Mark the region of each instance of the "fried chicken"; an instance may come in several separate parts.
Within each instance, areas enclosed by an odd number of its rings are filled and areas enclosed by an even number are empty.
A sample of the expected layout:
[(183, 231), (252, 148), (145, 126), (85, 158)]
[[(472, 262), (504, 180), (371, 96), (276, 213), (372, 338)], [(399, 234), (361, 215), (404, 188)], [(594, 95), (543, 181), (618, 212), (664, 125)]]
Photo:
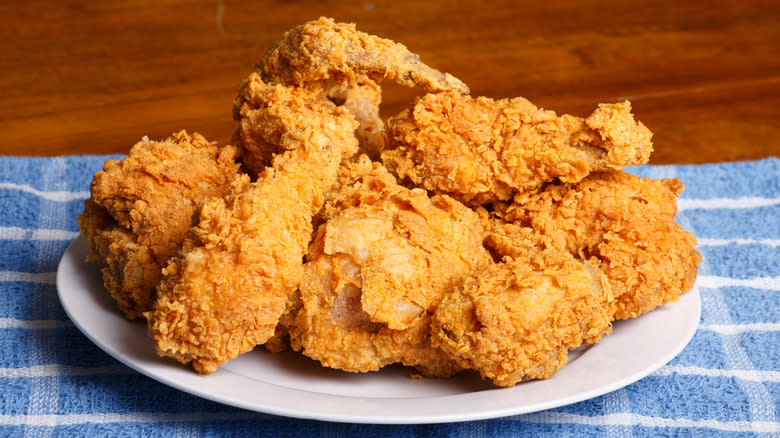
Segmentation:
[(226, 200), (213, 199), (203, 205), (191, 239), (184, 242), (181, 252), (165, 269), (154, 311), (146, 313), (159, 354), (173, 357), (184, 363), (191, 362), (198, 372), (211, 373), (226, 361), (271, 339), (288, 300), (298, 286), (302, 273), (302, 258), (313, 234), (312, 218), (322, 206), (325, 195), (333, 185), (341, 161), (357, 152), (355, 132), (359, 125), (346, 105), (337, 107), (328, 97), (327, 80), (354, 85), (361, 77), (388, 78), (407, 86), (420, 85), (428, 89), (464, 88), (462, 83), (419, 62), (419, 58), (397, 43), (358, 32), (350, 25), (337, 24), (327, 18), (302, 25), (285, 34), (265, 56), (258, 67), (242, 85), (233, 107), (234, 118), (240, 122), (236, 136), (244, 150), (244, 163), (257, 178), (247, 190)]
[(342, 170), (336, 192), (329, 198), (316, 239), (309, 250), (300, 296), (301, 305), (289, 329), (293, 348), (329, 367), (355, 372), (373, 371), (394, 362), (414, 366), (426, 375), (449, 376), (460, 369), (448, 356), (430, 345), (430, 318), (443, 297), (468, 274), (491, 263), (490, 256), (482, 245), (483, 230), (477, 214), (448, 196), (429, 197), (423, 190), (402, 188), (381, 165), (363, 156), (357, 162), (347, 164)]
[(91, 197), (85, 201), (85, 211), (77, 217), (81, 233), (86, 237), (91, 252), (90, 258), (104, 262), (105, 266), (102, 270), (105, 286), (124, 314), (131, 319), (137, 318), (150, 308), (155, 287), (162, 275), (161, 268), (171, 256), (175, 255), (189, 230), (193, 214), (200, 202), (211, 197), (220, 197), (247, 180), (238, 173), (239, 165), (236, 161), (238, 150), (231, 145), (220, 147), (196, 133), (192, 135), (182, 131), (158, 142), (144, 139), (132, 147), (127, 156), (120, 160), (112, 159), (105, 162), (103, 170), (96, 173), (90, 187)]
[[(677, 179), (649, 181), (618, 169), (647, 161), (652, 148), (650, 131), (632, 117), (630, 103), (602, 104), (586, 119), (542, 110), (524, 99), (471, 98), (464, 82), (425, 65), (402, 44), (357, 31), (354, 25), (321, 18), (286, 32), (241, 85), (232, 110), (238, 125), (231, 145), (221, 147), (183, 131), (161, 142), (141, 141), (123, 161), (109, 160), (95, 178), (79, 224), (94, 257), (107, 263), (103, 271), (106, 287), (128, 318), (145, 317), (158, 354), (189, 364), (199, 373), (213, 373), (221, 364), (263, 343), (272, 352), (289, 347), (329, 367), (364, 373), (397, 363), (416, 368), (423, 375), (445, 377), (470, 368), (501, 387), (532, 378), (546, 379), (565, 365), (570, 350), (595, 342), (611, 331), (612, 320), (634, 317), (673, 300), (692, 287), (700, 257), (693, 237), (674, 222), (676, 199), (683, 187)], [(383, 79), (421, 88), (428, 93), (385, 125), (379, 114)]]
[[(696, 240), (692, 233), (684, 231), (674, 220), (676, 213), (676, 199), (684, 187), (678, 179), (653, 180), (632, 175), (623, 171), (606, 171), (592, 174), (579, 183), (551, 185), (539, 193), (517, 196), (502, 218), (522, 227), (530, 227), (545, 246), (565, 251), (601, 269), (607, 276), (616, 299), (615, 319), (631, 318), (652, 310), (658, 306), (677, 300), (680, 294), (692, 289), (701, 256), (695, 248)], [(507, 233), (503, 238), (514, 236), (525, 242), (529, 235), (527, 228), (525, 233)]]
[(448, 194), (470, 205), (477, 205), (509, 199), (515, 194), (538, 189), (542, 184), (556, 180), (570, 183), (579, 181), (591, 172), (647, 162), (652, 149), (651, 132), (631, 115), (630, 103), (602, 104), (586, 119), (568, 115), (557, 116), (554, 112), (540, 109), (524, 98), (494, 100), (483, 97), (473, 98), (452, 91), (425, 95), (414, 106), (388, 121), (390, 141), (381, 161), (402, 181), (439, 193)]
[(609, 284), (598, 269), (576, 260), (568, 253), (552, 250), (528, 251), (524, 257), (493, 264), (467, 279), (462, 286), (446, 297), (438, 307), (433, 318), (432, 329), (434, 345), (439, 347), (456, 359), (462, 367), (475, 370), (498, 386), (511, 386), (526, 378), (543, 379), (550, 377), (567, 363), (568, 351), (583, 345), (594, 343), (611, 330), (611, 310), (614, 304)]
[[(357, 31), (354, 24), (338, 23), (331, 19), (322, 17), (317, 20), (308, 22), (285, 33), (265, 55), (257, 68), (256, 74), (266, 83), (280, 83), (309, 88), (315, 90), (351, 111), (359, 123), (357, 134), (363, 152), (376, 159), (386, 142), (384, 124), (378, 112), (381, 99), (380, 81), (387, 79), (408, 87), (420, 87), (427, 91), (453, 90), (460, 93), (468, 93), (469, 89), (463, 82), (449, 74), (441, 72), (422, 63), (418, 56), (399, 43), (362, 32)], [(268, 164), (273, 153), (273, 145), (259, 143), (249, 132), (251, 127), (244, 126), (248, 121), (240, 112), (244, 101), (242, 92), (234, 105), (234, 116), (241, 124), (236, 136), (249, 152), (246, 162), (257, 173)]]
[[(352, 85), (331, 83), (321, 88), (311, 86), (302, 88), (300, 92), (309, 94), (311, 99), (328, 99), (352, 113), (358, 123), (355, 134), (359, 142), (361, 151), (376, 156), (385, 143), (384, 123), (379, 116), (379, 104), (381, 100), (381, 87), (369, 79), (363, 79)], [(242, 84), (233, 106), (233, 118), (239, 122), (239, 127), (233, 138), (233, 142), (242, 146), (247, 151), (244, 155), (244, 163), (253, 173), (258, 174), (269, 165), (274, 155), (279, 153), (279, 138), (284, 134), (282, 130), (271, 135), (272, 141), (265, 140), (266, 135), (254, 131), (258, 129), (267, 129), (266, 125), (255, 120), (258, 109), (262, 114), (264, 103), (256, 101), (257, 89), (266, 86), (259, 72), (253, 72)], [(299, 120), (299, 124), (307, 122), (304, 120)]]
[(163, 271), (165, 276), (158, 287), (158, 297), (151, 312), (146, 313), (159, 355), (174, 357), (184, 363), (192, 362), (197, 372), (212, 373), (224, 362), (265, 342), (272, 336), (290, 294), (297, 288), (302, 272), (302, 260), (312, 234), (312, 217), (321, 207), (325, 195), (335, 180), (341, 159), (358, 150), (354, 132), (357, 124), (349, 112), (302, 88), (279, 85), (266, 85), (257, 78), (252, 82), (250, 102), (255, 104), (252, 114), (254, 136), (284, 152), (275, 156), (271, 167), (265, 169), (244, 191), (226, 199), (214, 198), (203, 204), (192, 237), (184, 242), (182, 250)]
[(277, 81), (288, 84), (305, 85), (328, 79), (334, 79), (354, 84), (364, 75), (377, 82), (387, 79), (407, 87), (421, 87), (427, 91), (454, 90), (461, 93), (468, 93), (469, 89), (462, 81), (447, 73), (443, 73), (422, 63), (418, 55), (410, 52), (403, 44), (358, 31), (354, 24), (338, 23), (328, 18), (322, 17), (317, 20), (306, 23), (285, 33), (266, 54), (258, 67), (265, 81)]

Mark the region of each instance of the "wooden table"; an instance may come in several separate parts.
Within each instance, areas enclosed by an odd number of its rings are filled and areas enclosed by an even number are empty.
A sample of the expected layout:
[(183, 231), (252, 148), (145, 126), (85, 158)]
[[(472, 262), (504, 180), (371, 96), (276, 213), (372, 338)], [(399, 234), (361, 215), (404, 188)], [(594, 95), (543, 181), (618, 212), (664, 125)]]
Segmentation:
[[(322, 15), (358, 24), (358, 29), (402, 42), (430, 65), (459, 77), (471, 86), (472, 94), (499, 97), (524, 96), (545, 109), (585, 116), (599, 103), (630, 99), (637, 117), (655, 133), (652, 163), (692, 163), (756, 159), (780, 154), (780, 1), (596, 1), (592, 0), (527, 2), (501, 1), (420, 2), (406, 0), (362, 2), (145, 0), (84, 2), (35, 0), (0, 4), (0, 154), (41, 155), (124, 152), (144, 135), (157, 139), (180, 129), (195, 130), (216, 141), (227, 142), (235, 128), (230, 109), (238, 86), (277, 37), (291, 27)], [(392, 115), (410, 103), (418, 92), (387, 86), (382, 111)]]

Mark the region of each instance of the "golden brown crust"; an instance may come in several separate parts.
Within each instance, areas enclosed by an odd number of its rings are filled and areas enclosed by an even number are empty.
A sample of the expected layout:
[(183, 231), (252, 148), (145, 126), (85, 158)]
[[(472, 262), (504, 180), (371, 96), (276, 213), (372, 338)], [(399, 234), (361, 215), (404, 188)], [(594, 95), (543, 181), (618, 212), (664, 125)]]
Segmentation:
[(246, 101), (254, 104), (246, 123), (252, 135), (282, 151), (246, 190), (226, 200), (214, 198), (202, 206), (191, 238), (186, 241), (179, 255), (170, 262), (164, 271), (165, 276), (158, 287), (158, 297), (153, 310), (146, 314), (159, 354), (173, 357), (185, 364), (191, 361), (197, 372), (210, 373), (227, 360), (249, 350), (271, 338), (289, 297), (297, 287), (302, 274), (302, 260), (312, 234), (312, 217), (322, 206), (326, 193), (334, 183), (341, 160), (357, 151), (357, 141), (353, 134), (357, 124), (351, 114), (324, 99), (318, 99), (302, 88), (265, 84), (257, 78)]
[(411, 52), (403, 45), (393, 41), (357, 31), (354, 24), (336, 22), (329, 18), (322, 17), (286, 32), (266, 54), (258, 67), (266, 81), (278, 81), (289, 84), (302, 85), (333, 78), (355, 83), (357, 74), (364, 74), (376, 82), (387, 79), (409, 87), (420, 86), (429, 91), (455, 90), (462, 93), (468, 93), (469, 89), (463, 82), (449, 74), (443, 73), (422, 63), (417, 55)]
[(541, 251), (522, 259), (509, 259), (505, 262), (492, 265), (467, 280), (463, 286), (445, 298), (434, 315), (432, 327), (434, 343), (458, 360), (463, 367), (475, 370), (498, 386), (511, 386), (526, 378), (546, 379), (566, 365), (569, 350), (598, 341), (603, 335), (611, 331), (611, 308), (614, 304), (609, 285), (598, 270), (574, 259), (568, 254), (556, 251)]
[(575, 185), (550, 185), (538, 195), (518, 196), (506, 214), (505, 219), (530, 227), (545, 240), (546, 245), (563, 250), (600, 268), (608, 276), (617, 301), (616, 319), (632, 318), (649, 311), (660, 305), (677, 300), (679, 295), (692, 288), (701, 256), (695, 248), (696, 240), (692, 233), (686, 232), (674, 220), (676, 212), (676, 200), (683, 187), (678, 179), (653, 180), (634, 176), (623, 171), (608, 171), (593, 174)]
[[(267, 52), (256, 70), (242, 84), (232, 110), (238, 125), (232, 145), (220, 148), (197, 135), (177, 134), (164, 142), (140, 142), (123, 161), (109, 160), (96, 176), (79, 224), (95, 258), (105, 261), (104, 284), (128, 317), (146, 316), (158, 354), (191, 364), (200, 373), (214, 372), (222, 363), (263, 343), (270, 352), (291, 347), (327, 366), (354, 372), (374, 371), (394, 362), (414, 367), (423, 375), (445, 377), (469, 367), (502, 387), (530, 378), (547, 378), (565, 365), (569, 349), (597, 341), (610, 330), (613, 318), (631, 318), (674, 299), (692, 286), (699, 258), (693, 237), (674, 222), (674, 203), (683, 186), (678, 180), (644, 180), (615, 169), (646, 162), (652, 149), (650, 132), (633, 118), (629, 102), (601, 105), (588, 117), (558, 116), (523, 99), (470, 98), (463, 82), (427, 66), (401, 44), (357, 31), (354, 25), (321, 18), (290, 30)], [(384, 78), (406, 86), (419, 86), (430, 93), (385, 125), (379, 114)], [(238, 154), (248, 175), (238, 172)]]
[(137, 318), (150, 307), (154, 288), (161, 276), (161, 269), (167, 260), (176, 253), (189, 230), (193, 214), (200, 203), (211, 197), (220, 197), (231, 190), (231, 185), (239, 175), (236, 160), (239, 151), (231, 145), (220, 147), (196, 133), (191, 135), (181, 131), (160, 142), (145, 139), (133, 146), (127, 156), (121, 160), (108, 160), (101, 171), (97, 172), (91, 184), (91, 197), (85, 202), (85, 209), (78, 219), (81, 233), (87, 237), (92, 257), (106, 263), (103, 273), (106, 287), (128, 318)]
[(383, 162), (399, 179), (435, 192), (448, 194), (471, 205), (509, 200), (515, 193), (536, 190), (543, 184), (557, 179), (566, 182), (577, 182), (591, 172), (611, 168), (618, 168), (646, 162), (652, 149), (651, 134), (642, 124), (634, 121), (629, 103), (602, 104), (586, 119), (565, 115), (559, 117), (552, 111), (541, 110), (523, 98), (495, 100), (483, 97), (474, 98), (451, 92), (424, 95), (414, 106), (388, 121), (390, 142), (382, 157)]
[(233, 107), (234, 118), (241, 123), (235, 136), (249, 152), (245, 158), (250, 169), (257, 173), (267, 166), (276, 150), (273, 143), (258, 142), (246, 125), (247, 111), (253, 84), (257, 82), (286, 84), (306, 89), (314, 95), (328, 98), (352, 112), (359, 124), (356, 134), (364, 153), (376, 159), (387, 142), (384, 123), (379, 114), (382, 90), (379, 84), (385, 78), (409, 87), (419, 86), (428, 91), (453, 90), (468, 94), (468, 87), (461, 81), (451, 75), (443, 73), (422, 63), (418, 56), (399, 43), (357, 31), (354, 24), (338, 23), (331, 19), (322, 17), (297, 27), (284, 34), (264, 56), (253, 75), (243, 83)]
[(339, 186), (344, 191), (332, 194), (325, 211), (330, 216), (320, 228), (308, 254), (301, 294), (302, 306), (290, 328), (292, 347), (328, 366), (354, 372), (372, 371), (396, 362), (416, 367), (428, 375), (447, 376), (458, 370), (448, 356), (430, 345), (429, 318), (442, 298), (470, 272), (489, 263), (489, 255), (481, 244), (483, 232), (479, 218), (469, 209), (448, 197), (428, 198), (424, 191), (407, 189), (397, 185), (383, 168), (364, 156), (355, 163), (347, 164), (341, 173)]

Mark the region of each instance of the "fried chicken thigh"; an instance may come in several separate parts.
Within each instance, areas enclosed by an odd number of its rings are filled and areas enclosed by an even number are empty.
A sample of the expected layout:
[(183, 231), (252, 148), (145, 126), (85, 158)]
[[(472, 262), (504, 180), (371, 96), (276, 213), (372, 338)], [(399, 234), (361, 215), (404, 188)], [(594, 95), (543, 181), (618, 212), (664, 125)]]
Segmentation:
[(594, 343), (611, 330), (611, 310), (614, 304), (609, 284), (598, 269), (576, 260), (568, 253), (552, 250), (528, 252), (524, 257), (493, 264), (466, 280), (462, 286), (445, 298), (434, 314), (432, 326), (434, 344), (454, 357), (462, 367), (475, 370), (498, 386), (512, 386), (525, 378), (542, 379), (548, 378), (566, 364), (569, 351), (582, 345)]
[(577, 182), (593, 171), (623, 167), (647, 162), (652, 148), (650, 130), (634, 120), (629, 102), (601, 105), (585, 119), (568, 115), (558, 116), (553, 112), (540, 109), (522, 98), (496, 100), (483, 97), (473, 98), (452, 91), (425, 95), (414, 106), (388, 121), (390, 141), (381, 161), (401, 180), (437, 193), (448, 194), (470, 205), (477, 205), (509, 199), (516, 193), (531, 191), (550, 181)]
[(364, 157), (343, 167), (337, 190), (330, 198), (323, 214), (325, 222), (320, 227), (307, 257), (304, 280), (300, 289), (301, 305), (290, 328), (290, 340), (293, 348), (327, 366), (354, 372), (372, 371), (396, 362), (416, 367), (426, 375), (449, 376), (460, 369), (448, 356), (430, 345), (430, 318), (442, 298), (469, 273), (490, 263), (490, 256), (482, 245), (483, 230), (477, 214), (448, 196), (429, 197), (423, 190), (402, 188), (383, 167)]
[[(616, 301), (615, 319), (633, 318), (666, 303), (677, 300), (680, 294), (692, 289), (701, 256), (695, 248), (696, 240), (692, 233), (684, 231), (674, 220), (676, 213), (676, 199), (684, 187), (678, 179), (653, 180), (632, 175), (622, 171), (607, 171), (592, 174), (577, 184), (548, 185), (541, 193), (517, 196), (503, 218), (512, 223), (532, 228), (546, 246), (565, 251), (599, 268), (608, 276)], [(510, 233), (525, 241), (529, 233)]]
[(106, 160), (103, 170), (96, 173), (90, 187), (91, 197), (86, 200), (84, 212), (77, 219), (82, 234), (86, 237), (91, 253), (90, 258), (106, 262), (102, 271), (105, 285), (123, 313), (130, 319), (139, 317), (150, 308), (156, 286), (162, 275), (161, 270), (168, 259), (175, 254), (188, 233), (194, 212), (200, 203), (211, 197), (221, 197), (233, 189), (232, 184), (246, 183), (246, 177), (238, 173), (239, 165), (236, 161), (238, 150), (232, 146), (220, 147), (196, 133), (192, 135), (182, 131), (158, 142), (145, 139), (133, 146), (124, 160)]

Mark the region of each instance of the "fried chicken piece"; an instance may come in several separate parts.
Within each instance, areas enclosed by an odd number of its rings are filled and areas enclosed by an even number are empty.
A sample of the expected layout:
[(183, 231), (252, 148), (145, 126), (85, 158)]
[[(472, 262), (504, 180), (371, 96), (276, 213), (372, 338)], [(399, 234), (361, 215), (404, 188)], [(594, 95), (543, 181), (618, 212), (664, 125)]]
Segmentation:
[(355, 85), (363, 74), (376, 82), (387, 79), (409, 87), (419, 86), (428, 91), (454, 90), (461, 93), (468, 93), (469, 89), (462, 81), (447, 73), (443, 73), (422, 63), (418, 55), (410, 52), (403, 44), (358, 31), (354, 24), (336, 23), (333, 19), (321, 17), (317, 20), (308, 22), (289, 31), (267, 52), (258, 67), (265, 81), (277, 81), (288, 84), (303, 85), (332, 78)]
[[(280, 152), (279, 142), (284, 133), (283, 129), (272, 133), (257, 132), (258, 129), (268, 129), (267, 124), (259, 122), (255, 118), (265, 116), (265, 103), (256, 98), (263, 93), (257, 90), (265, 89), (266, 85), (259, 72), (253, 72), (242, 84), (233, 107), (233, 118), (239, 122), (239, 127), (234, 137), (234, 142), (242, 145), (247, 152), (243, 155), (245, 164), (257, 174), (269, 165), (274, 155)], [(339, 106), (351, 112), (359, 124), (355, 134), (363, 151), (377, 151), (385, 144), (384, 125), (379, 115), (379, 105), (381, 101), (381, 88), (374, 82), (364, 77), (351, 86), (343, 84), (332, 83), (328, 86), (321, 87), (313, 85), (301, 87), (299, 93), (308, 95), (310, 99), (329, 99)], [(295, 130), (309, 121), (301, 119), (288, 127)]]
[(197, 372), (212, 373), (224, 362), (265, 342), (272, 336), (289, 296), (298, 286), (302, 273), (302, 260), (312, 235), (312, 216), (321, 208), (326, 193), (335, 181), (341, 159), (356, 152), (358, 143), (353, 133), (358, 124), (349, 112), (307, 89), (281, 85), (268, 85), (254, 77), (246, 102), (252, 105), (252, 135), (282, 151), (246, 190), (226, 199), (214, 198), (203, 204), (191, 237), (184, 242), (182, 250), (163, 271), (164, 277), (158, 287), (158, 298), (152, 311), (146, 314), (158, 354), (173, 357), (183, 363), (191, 362)]
[[(356, 133), (363, 151), (376, 158), (386, 142), (384, 124), (379, 114), (381, 91), (379, 84), (385, 78), (409, 87), (421, 87), (427, 91), (453, 90), (468, 94), (468, 87), (452, 75), (440, 72), (422, 63), (418, 56), (399, 43), (357, 31), (354, 24), (336, 23), (331, 19), (323, 18), (306, 23), (286, 32), (264, 56), (257, 68), (256, 73), (264, 83), (280, 83), (308, 88), (315, 92), (319, 92), (351, 111), (360, 124)], [(245, 82), (234, 105), (234, 118), (241, 123), (235, 136), (249, 153), (245, 160), (250, 169), (258, 173), (268, 164), (275, 151), (274, 144), (264, 143), (251, 134), (252, 121), (241, 111), (246, 101)]]
[(414, 106), (388, 121), (390, 141), (387, 149), (382, 154), (382, 161), (399, 179), (435, 192), (448, 194), (470, 205), (477, 205), (510, 199), (515, 193), (531, 191), (550, 181), (577, 182), (593, 171), (623, 167), (647, 162), (652, 149), (651, 132), (631, 115), (630, 103), (602, 104), (586, 119), (568, 115), (557, 116), (554, 112), (540, 109), (524, 98), (494, 100), (483, 97), (474, 98), (453, 92), (443, 92), (424, 96)]
[(430, 318), (443, 297), (469, 273), (490, 263), (490, 256), (481, 244), (483, 232), (479, 219), (473, 211), (447, 196), (429, 197), (423, 190), (402, 188), (383, 167), (363, 156), (355, 163), (347, 164), (342, 171), (336, 193), (332, 194), (323, 213), (323, 221), (307, 257), (304, 280), (300, 289), (301, 305), (289, 330), (293, 348), (329, 367), (355, 372), (373, 371), (392, 363), (414, 366), (427, 375), (448, 376), (460, 370), (449, 357), (430, 345)]
[(511, 386), (526, 378), (539, 379), (548, 378), (563, 367), (568, 359), (568, 351), (585, 344), (595, 343), (605, 334), (611, 332), (611, 309), (614, 305), (612, 294), (606, 279), (596, 268), (576, 260), (567, 253), (551, 250), (528, 252), (524, 257), (493, 264), (466, 280), (462, 286), (444, 299), (434, 314), (432, 328), (434, 344), (453, 356), (465, 368), (477, 370), (482, 376), (499, 386)]
[[(684, 187), (678, 179), (653, 180), (635, 176), (619, 170), (594, 173), (577, 184), (549, 185), (541, 193), (518, 196), (504, 214), (504, 219), (524, 227), (530, 227), (539, 235), (536, 239), (545, 246), (565, 251), (601, 269), (607, 276), (616, 299), (615, 320), (635, 317), (666, 303), (678, 300), (679, 295), (691, 289), (695, 280), (701, 256), (695, 248), (696, 240), (693, 234), (685, 231), (674, 219), (676, 212), (676, 200)], [(522, 240), (529, 236), (525, 233), (514, 234)]]
[(181, 131), (159, 142), (144, 139), (133, 146), (125, 158), (107, 160), (102, 170), (96, 173), (90, 187), (91, 197), (85, 201), (85, 209), (77, 218), (81, 233), (86, 237), (91, 252), (89, 258), (104, 262), (105, 266), (102, 270), (105, 286), (124, 314), (131, 319), (137, 318), (150, 308), (154, 288), (161, 277), (161, 268), (169, 258), (175, 254), (188, 232), (191, 224), (191, 218), (199, 203), (211, 197), (221, 197), (231, 190), (232, 184), (247, 183), (246, 178), (238, 173), (239, 166), (236, 162), (238, 149), (229, 145), (221, 147), (196, 133), (190, 135)]

